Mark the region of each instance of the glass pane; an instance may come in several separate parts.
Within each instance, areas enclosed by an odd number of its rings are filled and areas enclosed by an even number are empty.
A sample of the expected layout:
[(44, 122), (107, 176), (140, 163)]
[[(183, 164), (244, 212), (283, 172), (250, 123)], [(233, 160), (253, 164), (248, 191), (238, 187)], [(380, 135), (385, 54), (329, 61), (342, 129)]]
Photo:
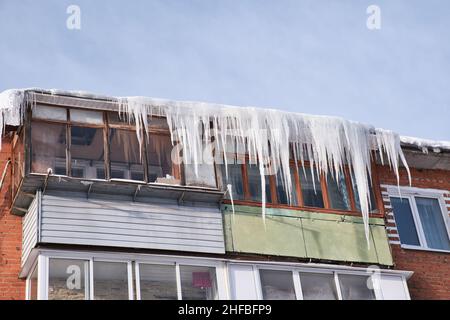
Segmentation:
[(89, 288), (88, 279), (88, 261), (78, 260), (56, 259), (49, 259), (49, 287), (48, 296), (49, 300), (82, 300), (89, 299), (88, 288)]
[(83, 123), (101, 125), (103, 124), (103, 113), (104, 112), (83, 110), (71, 109), (70, 112), (70, 118), (71, 122)]
[(171, 161), (172, 145), (170, 137), (169, 135), (150, 134), (147, 149), (148, 172), (149, 178), (149, 182), (156, 182), (158, 178), (166, 178), (167, 174), (170, 178), (172, 175), (172, 159)]
[(37, 282), (38, 266), (36, 266), (33, 271), (33, 272), (30, 277), (29, 282), (29, 299), (32, 300), (36, 300), (38, 299)]
[[(321, 188), (320, 179), (317, 174), (318, 173), (314, 170), (312, 174), (312, 172), (310, 167), (299, 168), (299, 174), (301, 186), (302, 193), (305, 206), (309, 207), (313, 207), (324, 208), (323, 196)], [(314, 181), (312, 180), (314, 176)]]
[(174, 300), (178, 299), (177, 292), (176, 274), (175, 265), (152, 265), (140, 264), (139, 267), (140, 282), (141, 300)]
[(129, 118), (125, 112), (120, 113), (116, 112), (108, 112), (108, 120), (109, 124), (131, 125), (135, 126), (135, 121), (133, 117)]
[[(370, 213), (378, 212), (377, 205), (372, 184), (369, 184), (369, 194), (370, 198), (369, 211)], [(356, 209), (357, 211), (361, 211), (361, 207), (359, 198), (359, 194), (354, 176), (353, 171), (351, 174), (352, 182), (352, 186), (353, 192), (355, 199), (355, 203)]]
[(292, 272), (288, 271), (261, 270), (260, 270), (261, 286), (262, 287), (263, 299), (268, 300), (296, 300), (296, 296), (293, 281), (293, 277)]
[(135, 131), (130, 130), (110, 129), (109, 137), (110, 145), (111, 174), (111, 178), (123, 179), (140, 180), (142, 181), (144, 176), (142, 162), (140, 156), (140, 148)]
[(31, 129), (32, 167), (31, 165), (31, 171), (35, 173), (47, 173), (49, 168), (53, 170), (53, 174), (66, 175), (66, 124), (53, 124), (37, 122), (32, 122)]
[[(243, 200), (244, 196), (242, 172), (242, 164), (233, 164), (228, 163), (228, 180), (226, 176), (225, 165), (226, 164), (222, 164), (220, 169), (221, 171), (224, 190), (227, 188), (227, 184), (231, 184), (232, 186), (233, 200)], [(226, 197), (229, 197), (228, 193)]]
[(291, 168), (291, 186), (292, 186), (291, 190), (292, 202), (290, 203), (289, 201), (287, 192), (283, 182), (283, 178), (279, 171), (277, 175), (276, 187), (277, 191), (277, 199), (279, 204), (293, 205), (294, 206), (298, 205), (296, 191), (295, 177), (295, 173), (294, 168)]
[(427, 198), (417, 197), (415, 198), (419, 215), (421, 221), (427, 244), (429, 248), (445, 250), (450, 250), (450, 242), (447, 229), (444, 221), (443, 216), (440, 205), (438, 200), (434, 198)]
[(343, 300), (375, 300), (375, 296), (370, 278), (369, 276), (342, 275), (338, 275)]
[(339, 178), (337, 183), (336, 180), (331, 174), (327, 174), (327, 185), (329, 196), (330, 204), (333, 209), (347, 210), (351, 209), (349, 196), (348, 193), (345, 176), (342, 173)]
[(304, 300), (338, 300), (335, 284), (334, 275), (332, 274), (304, 273), (300, 273), (301, 284), (302, 288), (303, 296)]
[(401, 198), (391, 197), (391, 202), (394, 214), (396, 224), (398, 231), (400, 237), (401, 243), (405, 244), (412, 245), (420, 246), (420, 244), (410, 205), (409, 200), (405, 198)]
[[(72, 170), (71, 174), (73, 177), (93, 179), (105, 179), (104, 172), (104, 146), (103, 129), (80, 127), (71, 127), (71, 162)], [(99, 171), (98, 169), (103, 169), (103, 171)]]
[(97, 300), (129, 300), (128, 283), (127, 263), (104, 262), (94, 262), (94, 298)]
[(215, 268), (210, 267), (192, 266), (180, 266), (181, 281), (182, 297), (183, 300), (212, 300), (217, 299), (217, 288), (216, 281)]
[(67, 110), (64, 108), (53, 107), (45, 106), (36, 106), (32, 111), (32, 118), (35, 119), (45, 119), (49, 120), (66, 121), (67, 119)]
[[(260, 202), (262, 201), (261, 178), (259, 169), (258, 165), (253, 165), (247, 164), (247, 171), (249, 187), (251, 200)], [(270, 176), (265, 176), (266, 201), (267, 203), (271, 202), (270, 183)]]

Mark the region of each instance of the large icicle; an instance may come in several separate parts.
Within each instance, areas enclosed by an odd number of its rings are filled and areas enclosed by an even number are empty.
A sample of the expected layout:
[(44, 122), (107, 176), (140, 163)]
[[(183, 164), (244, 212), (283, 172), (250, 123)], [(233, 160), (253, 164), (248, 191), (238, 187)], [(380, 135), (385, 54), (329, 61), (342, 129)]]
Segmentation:
[[(369, 210), (370, 204), (369, 187), (371, 179), (371, 159), (373, 150), (379, 150), (383, 163), (386, 159), (399, 180), (399, 158), (410, 174), (400, 144), (400, 138), (396, 133), (389, 131), (335, 117), (314, 116), (310, 115), (249, 107), (241, 107), (194, 102), (181, 102), (141, 97), (108, 98), (119, 103), (119, 111), (125, 113), (130, 119), (136, 119), (138, 141), (142, 143), (141, 125), (148, 132), (148, 116), (166, 116), (173, 143), (181, 143), (183, 151), (183, 160), (194, 165), (194, 170), (197, 176), (204, 145), (214, 137), (216, 150), (221, 154), (230, 149), (230, 145), (246, 144), (246, 150), (252, 164), (259, 160), (258, 169), (261, 177), (262, 203), (263, 218), (265, 214), (265, 175), (277, 173), (281, 175), (281, 182), (291, 202), (293, 196), (290, 169), (290, 146), (293, 146), (294, 160), (300, 160), (303, 165), (305, 160), (310, 160), (312, 170), (332, 175), (337, 182), (342, 173), (346, 164), (350, 166), (358, 192), (367, 240), (369, 240)], [(5, 125), (20, 125), (23, 119), (23, 115), (27, 101), (31, 100), (35, 91), (47, 94), (60, 94), (80, 96), (95, 99), (96, 96), (78, 92), (62, 92), (55, 90), (26, 89), (22, 90), (10, 90), (0, 93), (0, 135)]]
[(295, 160), (311, 159), (311, 169), (332, 175), (337, 182), (344, 171), (344, 165), (348, 164), (352, 171), (358, 192), (367, 240), (369, 243), (369, 217), (372, 150), (376, 149), (386, 154), (390, 166), (395, 170), (395, 175), (399, 176), (398, 167), (400, 158), (409, 172), (400, 144), (400, 137), (393, 132), (374, 128), (370, 126), (335, 117), (314, 116), (310, 115), (249, 107), (240, 107), (193, 102), (181, 102), (139, 97), (119, 98), (121, 110), (134, 117), (142, 119), (145, 123), (149, 115), (165, 116), (171, 131), (172, 141), (182, 142), (184, 159), (191, 162), (196, 169), (200, 160), (198, 155), (205, 142), (210, 140), (211, 136), (220, 132), (221, 137), (215, 137), (222, 142), (216, 144), (222, 154), (227, 148), (227, 143), (239, 143), (246, 142), (250, 161), (260, 159), (258, 167), (261, 176), (262, 204), (263, 218), (265, 213), (265, 174), (278, 172), (281, 176), (283, 185), (288, 195), (288, 199), (292, 199), (292, 185), (289, 162), (290, 156), (290, 145), (293, 145)]

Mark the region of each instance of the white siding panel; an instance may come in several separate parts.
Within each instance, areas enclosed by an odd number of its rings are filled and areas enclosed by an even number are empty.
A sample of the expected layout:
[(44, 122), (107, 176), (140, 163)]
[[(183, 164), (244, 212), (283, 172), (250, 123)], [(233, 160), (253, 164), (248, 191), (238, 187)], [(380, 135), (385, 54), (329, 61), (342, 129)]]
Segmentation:
[(225, 253), (222, 217), (219, 208), (186, 206), (182, 206), (174, 204), (153, 204), (119, 200), (87, 198), (76, 194), (67, 196), (49, 195), (42, 196), (41, 225), (41, 243), (52, 243), (140, 248), (215, 253)]
[(29, 207), (29, 208), (27, 213), (23, 219), (22, 230), (22, 248), (23, 246), (21, 260), (22, 265), (24, 264), (30, 253), (32, 249), (36, 246), (38, 239), (38, 212), (39, 200), (37, 195)]

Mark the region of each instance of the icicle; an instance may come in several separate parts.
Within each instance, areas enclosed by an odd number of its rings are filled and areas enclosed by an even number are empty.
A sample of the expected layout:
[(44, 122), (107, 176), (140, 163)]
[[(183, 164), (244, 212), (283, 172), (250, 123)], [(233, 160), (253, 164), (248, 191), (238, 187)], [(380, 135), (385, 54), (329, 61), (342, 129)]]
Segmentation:
[[(344, 171), (344, 167), (348, 165), (353, 174), (358, 192), (367, 240), (369, 241), (369, 212), (370, 202), (369, 189), (371, 178), (371, 150), (378, 150), (383, 164), (385, 159), (395, 173), (399, 185), (399, 159), (404, 165), (411, 183), (410, 172), (400, 145), (400, 137), (391, 131), (374, 128), (370, 126), (334, 117), (315, 116), (269, 109), (261, 109), (250, 107), (240, 107), (194, 102), (181, 102), (141, 97), (130, 97), (117, 99), (120, 112), (126, 114), (129, 121), (135, 120), (137, 137), (141, 147), (143, 141), (142, 130), (148, 135), (148, 117), (153, 115), (166, 117), (170, 132), (172, 144), (180, 143), (183, 149), (183, 162), (193, 164), (195, 173), (198, 177), (198, 168), (202, 160), (201, 156), (205, 143), (209, 143), (213, 135), (216, 140), (216, 152), (224, 155), (226, 175), (228, 174), (226, 153), (231, 143), (234, 146), (244, 143), (251, 163), (259, 163), (259, 172), (261, 177), (262, 203), (262, 214), (265, 219), (266, 206), (265, 183), (266, 175), (278, 173), (289, 200), (293, 199), (290, 163), (290, 145), (292, 145), (295, 160), (300, 158), (305, 175), (304, 159), (306, 155), (310, 161), (313, 183), (315, 189), (314, 171), (326, 177), (330, 174), (337, 182)], [(6, 124), (21, 125), (27, 98), (27, 90), (9, 90), (0, 94), (0, 134)], [(60, 91), (47, 91), (45, 93), (56, 94)], [(211, 121), (213, 130), (209, 130)], [(82, 93), (72, 93), (77, 96)]]
[(227, 184), (227, 190), (230, 197), (230, 201), (231, 201), (233, 217), (234, 217), (235, 213), (234, 201), (233, 196), (232, 190), (232, 186), (231, 184)]

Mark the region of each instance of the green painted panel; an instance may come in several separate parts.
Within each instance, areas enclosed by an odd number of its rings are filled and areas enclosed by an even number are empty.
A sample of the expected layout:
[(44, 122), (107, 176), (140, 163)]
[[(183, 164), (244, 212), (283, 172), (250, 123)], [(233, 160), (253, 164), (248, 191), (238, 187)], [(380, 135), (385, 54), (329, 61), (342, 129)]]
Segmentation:
[(340, 222), (342, 223), (319, 220), (302, 219), (307, 257), (321, 259), (344, 261), (361, 261), (371, 263), (377, 263), (377, 256), (372, 237), (370, 239), (370, 247), (368, 249), (363, 224)]
[(264, 226), (260, 207), (236, 206), (234, 216), (230, 205), (223, 205), (226, 251), (297, 257), (339, 261), (346, 261), (366, 263), (376, 263), (387, 265), (393, 264), (383, 219), (370, 219), (370, 249), (367, 245), (362, 218), (359, 217), (281, 209), (266, 208), (266, 225)]
[(233, 248), (235, 252), (241, 252), (261, 254), (298, 257), (306, 257), (300, 219), (283, 217), (267, 216), (266, 221), (264, 226), (263, 220), (260, 215), (237, 214), (233, 216), (232, 214), (227, 217), (226, 221), (231, 224)]
[(393, 265), (393, 260), (390, 248), (389, 241), (386, 230), (384, 226), (371, 226), (371, 230), (374, 241), (379, 263), (385, 265)]

